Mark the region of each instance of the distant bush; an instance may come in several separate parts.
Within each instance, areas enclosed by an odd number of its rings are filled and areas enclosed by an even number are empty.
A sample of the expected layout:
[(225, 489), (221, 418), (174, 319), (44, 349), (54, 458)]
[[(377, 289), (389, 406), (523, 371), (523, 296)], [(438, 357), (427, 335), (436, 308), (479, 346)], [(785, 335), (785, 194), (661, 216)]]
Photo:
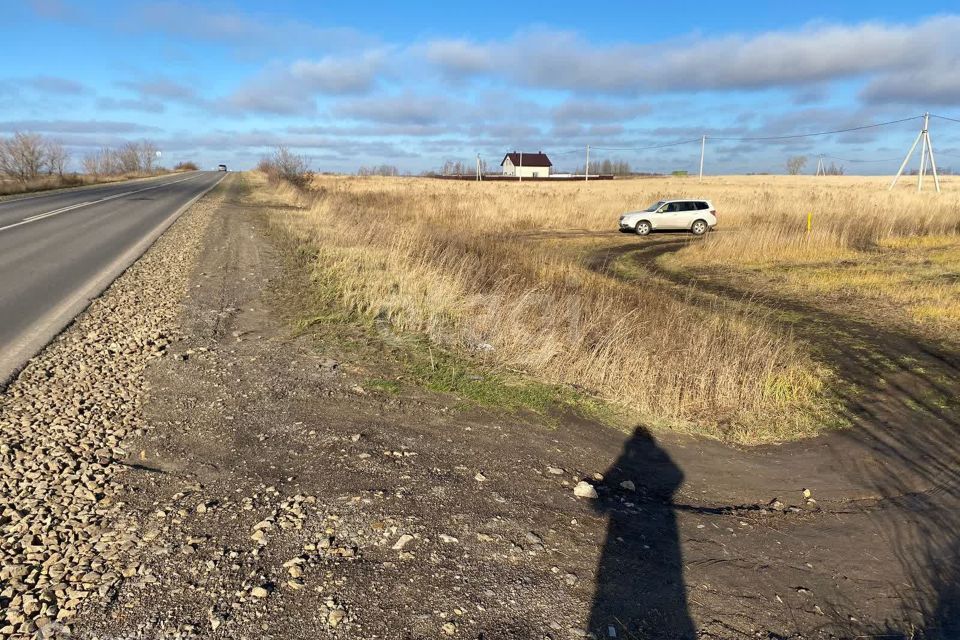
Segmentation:
[(314, 174), (309, 170), (306, 157), (292, 153), (286, 146), (278, 146), (272, 155), (262, 158), (258, 164), (257, 169), (267, 175), (273, 181), (285, 181), (300, 189), (307, 188)]
[(198, 165), (191, 161), (183, 161), (178, 163), (174, 167), (174, 171), (194, 171), (198, 170)]
[(399, 171), (397, 167), (393, 165), (382, 164), (377, 166), (361, 166), (356, 174), (359, 176), (399, 176)]

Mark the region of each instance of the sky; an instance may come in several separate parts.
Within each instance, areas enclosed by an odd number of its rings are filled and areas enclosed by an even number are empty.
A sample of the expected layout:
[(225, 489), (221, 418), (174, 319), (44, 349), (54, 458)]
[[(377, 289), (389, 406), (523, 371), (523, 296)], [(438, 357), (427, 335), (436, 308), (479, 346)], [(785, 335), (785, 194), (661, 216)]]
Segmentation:
[[(546, 151), (560, 172), (583, 166), (588, 144), (592, 159), (626, 160), (638, 172), (696, 171), (705, 134), (705, 173), (784, 172), (787, 157), (805, 155), (812, 173), (821, 154), (850, 173), (887, 174), (895, 172), (921, 127), (921, 119), (831, 135), (775, 140), (742, 140), (846, 129), (919, 116), (925, 112), (960, 119), (960, 12), (955, 2), (809, 1), (802, 3), (691, 2), (507, 3), (233, 1), (229, 2), (28, 0), (11, 4), (0, 27), (0, 137), (27, 130), (59, 140), (69, 149), (75, 168), (87, 152), (146, 138), (160, 146), (164, 165), (190, 159), (207, 168), (222, 162), (239, 169), (251, 167), (278, 144), (288, 146), (318, 171), (356, 172), (360, 166), (387, 164), (415, 174), (458, 160), (472, 167), (478, 153), (493, 171), (507, 151)], [(930, 131), (940, 167), (960, 169), (960, 123), (932, 117)]]

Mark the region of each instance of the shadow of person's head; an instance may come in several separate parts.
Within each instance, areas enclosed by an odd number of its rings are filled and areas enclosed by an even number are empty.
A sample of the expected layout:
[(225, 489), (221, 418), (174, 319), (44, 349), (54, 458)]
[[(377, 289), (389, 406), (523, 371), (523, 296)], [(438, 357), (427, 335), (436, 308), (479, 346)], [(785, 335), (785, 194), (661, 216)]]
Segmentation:
[(609, 491), (616, 493), (624, 489), (623, 483), (631, 483), (635, 488), (636, 497), (648, 501), (661, 501), (670, 502), (674, 493), (682, 484), (684, 477), (683, 473), (670, 457), (657, 443), (653, 435), (646, 427), (637, 426), (629, 439), (625, 441), (621, 454), (604, 475), (604, 484)]

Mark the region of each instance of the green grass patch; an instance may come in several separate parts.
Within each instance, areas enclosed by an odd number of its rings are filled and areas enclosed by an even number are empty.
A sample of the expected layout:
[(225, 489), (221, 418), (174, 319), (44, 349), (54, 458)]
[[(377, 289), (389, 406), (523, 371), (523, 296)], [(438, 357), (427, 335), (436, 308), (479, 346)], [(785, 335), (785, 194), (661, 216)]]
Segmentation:
[(469, 404), (512, 411), (527, 411), (543, 416), (549, 416), (559, 411), (571, 410), (586, 418), (607, 422), (612, 422), (617, 413), (608, 403), (571, 388), (539, 382), (519, 374), (507, 373), (494, 369), (486, 364), (428, 343), (424, 338), (411, 338), (405, 353), (405, 367), (412, 378), (423, 387), (432, 391), (454, 395)]
[(401, 385), (397, 380), (379, 379), (369, 381), (366, 385), (368, 388), (393, 395), (397, 395), (403, 390)]

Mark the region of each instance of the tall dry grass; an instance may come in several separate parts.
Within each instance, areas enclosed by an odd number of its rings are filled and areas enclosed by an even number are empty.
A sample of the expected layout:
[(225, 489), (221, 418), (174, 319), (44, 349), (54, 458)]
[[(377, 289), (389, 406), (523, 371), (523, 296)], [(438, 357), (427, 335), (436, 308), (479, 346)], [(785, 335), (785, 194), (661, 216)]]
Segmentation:
[[(894, 191), (888, 191), (888, 178), (858, 177), (765, 176), (720, 178), (711, 179), (702, 186), (721, 211), (720, 233), (712, 234), (703, 242), (684, 251), (689, 261), (742, 262), (771, 260), (803, 262), (845, 257), (854, 252), (872, 248), (885, 241), (905, 237), (960, 234), (960, 179), (953, 177), (942, 178), (944, 193), (934, 194), (932, 180), (928, 179), (926, 192), (917, 193), (915, 179), (902, 181)], [(812, 231), (807, 233), (807, 213), (812, 214)]]
[[(864, 317), (936, 340), (957, 344), (960, 313), (960, 179), (952, 176), (943, 179), (943, 193), (935, 194), (930, 179), (923, 194), (916, 191), (916, 178), (903, 181), (891, 192), (886, 178), (820, 177), (799, 177), (718, 179), (707, 184), (710, 194), (721, 208), (721, 231), (662, 260), (664, 266), (693, 273), (709, 272), (741, 289), (794, 297), (850, 315)], [(806, 232), (806, 213), (812, 213), (812, 231)]]
[(575, 384), (662, 421), (710, 435), (745, 442), (771, 441), (810, 434), (822, 427), (823, 391), (828, 373), (806, 355), (802, 346), (747, 304), (704, 303), (698, 296), (679, 294), (653, 278), (637, 286), (587, 269), (582, 252), (622, 236), (584, 233), (590, 241), (578, 244), (563, 230), (610, 231), (621, 211), (667, 196), (707, 194), (722, 202), (703, 186), (683, 180), (639, 180), (587, 183), (476, 184), (409, 178), (316, 178), (308, 195), (287, 187), (275, 187), (269, 197), (297, 206), (273, 209), (270, 219), (317, 252), (313, 275), (319, 286), (333, 292), (341, 304), (365, 316), (387, 319), (399, 330), (421, 333), (449, 348), (484, 351), (494, 365), (527, 372), (550, 382)]

